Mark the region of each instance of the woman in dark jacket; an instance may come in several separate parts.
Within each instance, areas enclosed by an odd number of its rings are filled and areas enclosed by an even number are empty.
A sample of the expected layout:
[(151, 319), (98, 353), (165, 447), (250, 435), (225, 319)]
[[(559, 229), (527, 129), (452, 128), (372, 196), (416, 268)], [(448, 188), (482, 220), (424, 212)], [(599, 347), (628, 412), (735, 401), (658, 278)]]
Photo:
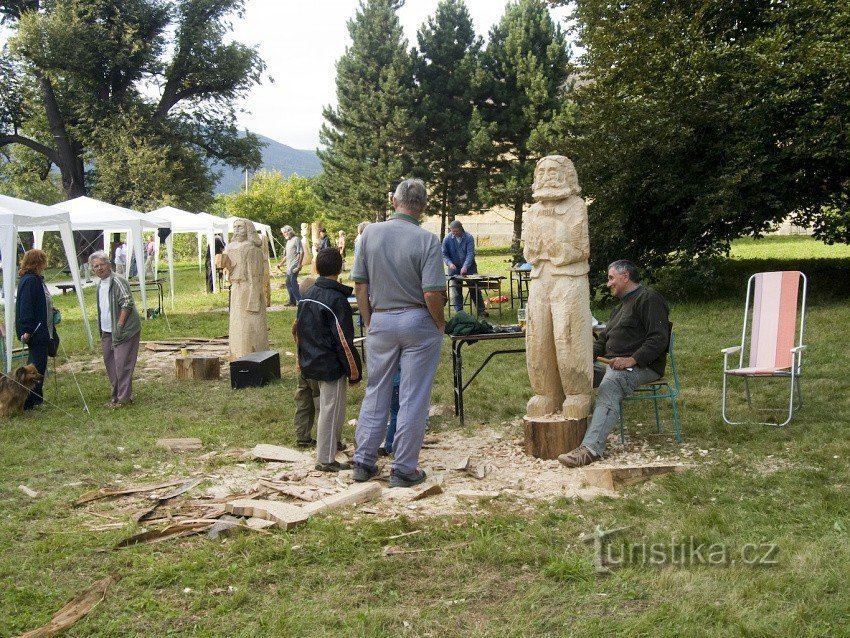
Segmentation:
[[(22, 257), (19, 273), (20, 278), (17, 291), (16, 314), (16, 330), (18, 337), (28, 348), (28, 362), (35, 365), (39, 373), (45, 375), (47, 370), (48, 350), (53, 334), (53, 306), (51, 296), (44, 282), (42, 274), (47, 265), (47, 255), (39, 249), (28, 250)], [(43, 380), (34, 386), (24, 404), (24, 409), (30, 409), (34, 406), (43, 403)]]

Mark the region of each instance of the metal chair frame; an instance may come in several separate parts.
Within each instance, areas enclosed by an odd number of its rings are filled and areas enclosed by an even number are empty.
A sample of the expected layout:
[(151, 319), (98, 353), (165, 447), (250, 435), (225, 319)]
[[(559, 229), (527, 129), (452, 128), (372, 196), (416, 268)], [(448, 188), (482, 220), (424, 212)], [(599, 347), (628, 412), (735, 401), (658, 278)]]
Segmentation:
[[(721, 414), (724, 422), (730, 425), (741, 425), (750, 423), (784, 428), (793, 418), (795, 409), (800, 410), (803, 404), (800, 380), (802, 373), (802, 356), (807, 347), (803, 343), (807, 289), (807, 278), (804, 273), (797, 271), (784, 271), (787, 272), (798, 272), (802, 285), (802, 294), (795, 306), (799, 305), (799, 330), (797, 334), (797, 345), (790, 349), (792, 359), (789, 369), (775, 369), (769, 372), (761, 371), (747, 374), (739, 372), (744, 366), (744, 351), (747, 344), (748, 326), (752, 332), (751, 301), (753, 294), (753, 284), (757, 277), (767, 273), (757, 273), (751, 276), (748, 282), (741, 341), (741, 345), (723, 349), (723, 376)], [(739, 376), (743, 378), (748, 406), (752, 407), (752, 403), (749, 382), (750, 378), (774, 378), (789, 377), (791, 383), (787, 418), (782, 423), (745, 421), (731, 421), (727, 415), (727, 380), (728, 376)], [(729, 357), (734, 354), (739, 354), (738, 367), (729, 368)], [(768, 407), (765, 411), (778, 411)], [(798, 401), (795, 406), (795, 389)]]
[(644, 384), (635, 389), (634, 394), (621, 400), (620, 405), (620, 442), (625, 444), (625, 427), (623, 411), (623, 401), (653, 400), (657, 433), (661, 433), (661, 424), (658, 403), (659, 399), (670, 399), (674, 426), (674, 435), (678, 443), (683, 442), (677, 398), (681, 390), (674, 350), (674, 334), (671, 329), (668, 351), (670, 361), (671, 381), (663, 377), (649, 383)]

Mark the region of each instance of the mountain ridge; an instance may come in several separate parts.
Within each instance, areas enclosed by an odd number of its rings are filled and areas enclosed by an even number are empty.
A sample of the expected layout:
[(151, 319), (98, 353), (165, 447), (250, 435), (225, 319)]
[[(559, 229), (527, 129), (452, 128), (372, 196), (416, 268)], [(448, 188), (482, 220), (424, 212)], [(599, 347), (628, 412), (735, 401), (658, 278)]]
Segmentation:
[[(296, 149), (271, 138), (254, 133), (266, 145), (261, 149), (262, 157), (260, 168), (268, 171), (276, 170), (288, 177), (293, 174), (297, 174), (302, 177), (312, 177), (322, 172), (321, 162), (314, 150)], [(245, 176), (244, 169), (233, 168), (219, 164), (214, 164), (210, 167), (221, 174), (215, 188), (215, 194), (229, 193), (240, 190), (244, 185)]]

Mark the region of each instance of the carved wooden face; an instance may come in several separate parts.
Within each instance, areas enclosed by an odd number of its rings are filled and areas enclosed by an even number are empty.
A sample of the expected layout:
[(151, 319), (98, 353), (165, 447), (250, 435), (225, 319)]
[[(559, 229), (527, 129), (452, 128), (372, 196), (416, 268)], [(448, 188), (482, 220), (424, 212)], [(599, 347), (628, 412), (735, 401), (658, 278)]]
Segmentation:
[(534, 173), (533, 197), (538, 200), (552, 200), (565, 199), (571, 195), (573, 190), (566, 167), (551, 159), (544, 158), (538, 165)]
[(247, 230), (246, 221), (239, 219), (234, 222), (233, 227), (233, 233), (235, 241), (247, 241)]

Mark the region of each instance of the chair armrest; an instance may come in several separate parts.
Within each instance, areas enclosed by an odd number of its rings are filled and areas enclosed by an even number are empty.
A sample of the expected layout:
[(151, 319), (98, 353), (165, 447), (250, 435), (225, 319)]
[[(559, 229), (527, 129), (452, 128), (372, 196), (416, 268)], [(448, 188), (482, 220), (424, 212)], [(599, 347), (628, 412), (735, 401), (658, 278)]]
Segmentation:
[(801, 352), (807, 348), (807, 346), (805, 345), (800, 345), (802, 346), (798, 346), (791, 349), (790, 352), (795, 354)]
[(741, 346), (733, 346), (735, 347), (731, 347), (720, 350), (722, 354), (727, 355), (735, 353), (740, 351), (741, 350)]

